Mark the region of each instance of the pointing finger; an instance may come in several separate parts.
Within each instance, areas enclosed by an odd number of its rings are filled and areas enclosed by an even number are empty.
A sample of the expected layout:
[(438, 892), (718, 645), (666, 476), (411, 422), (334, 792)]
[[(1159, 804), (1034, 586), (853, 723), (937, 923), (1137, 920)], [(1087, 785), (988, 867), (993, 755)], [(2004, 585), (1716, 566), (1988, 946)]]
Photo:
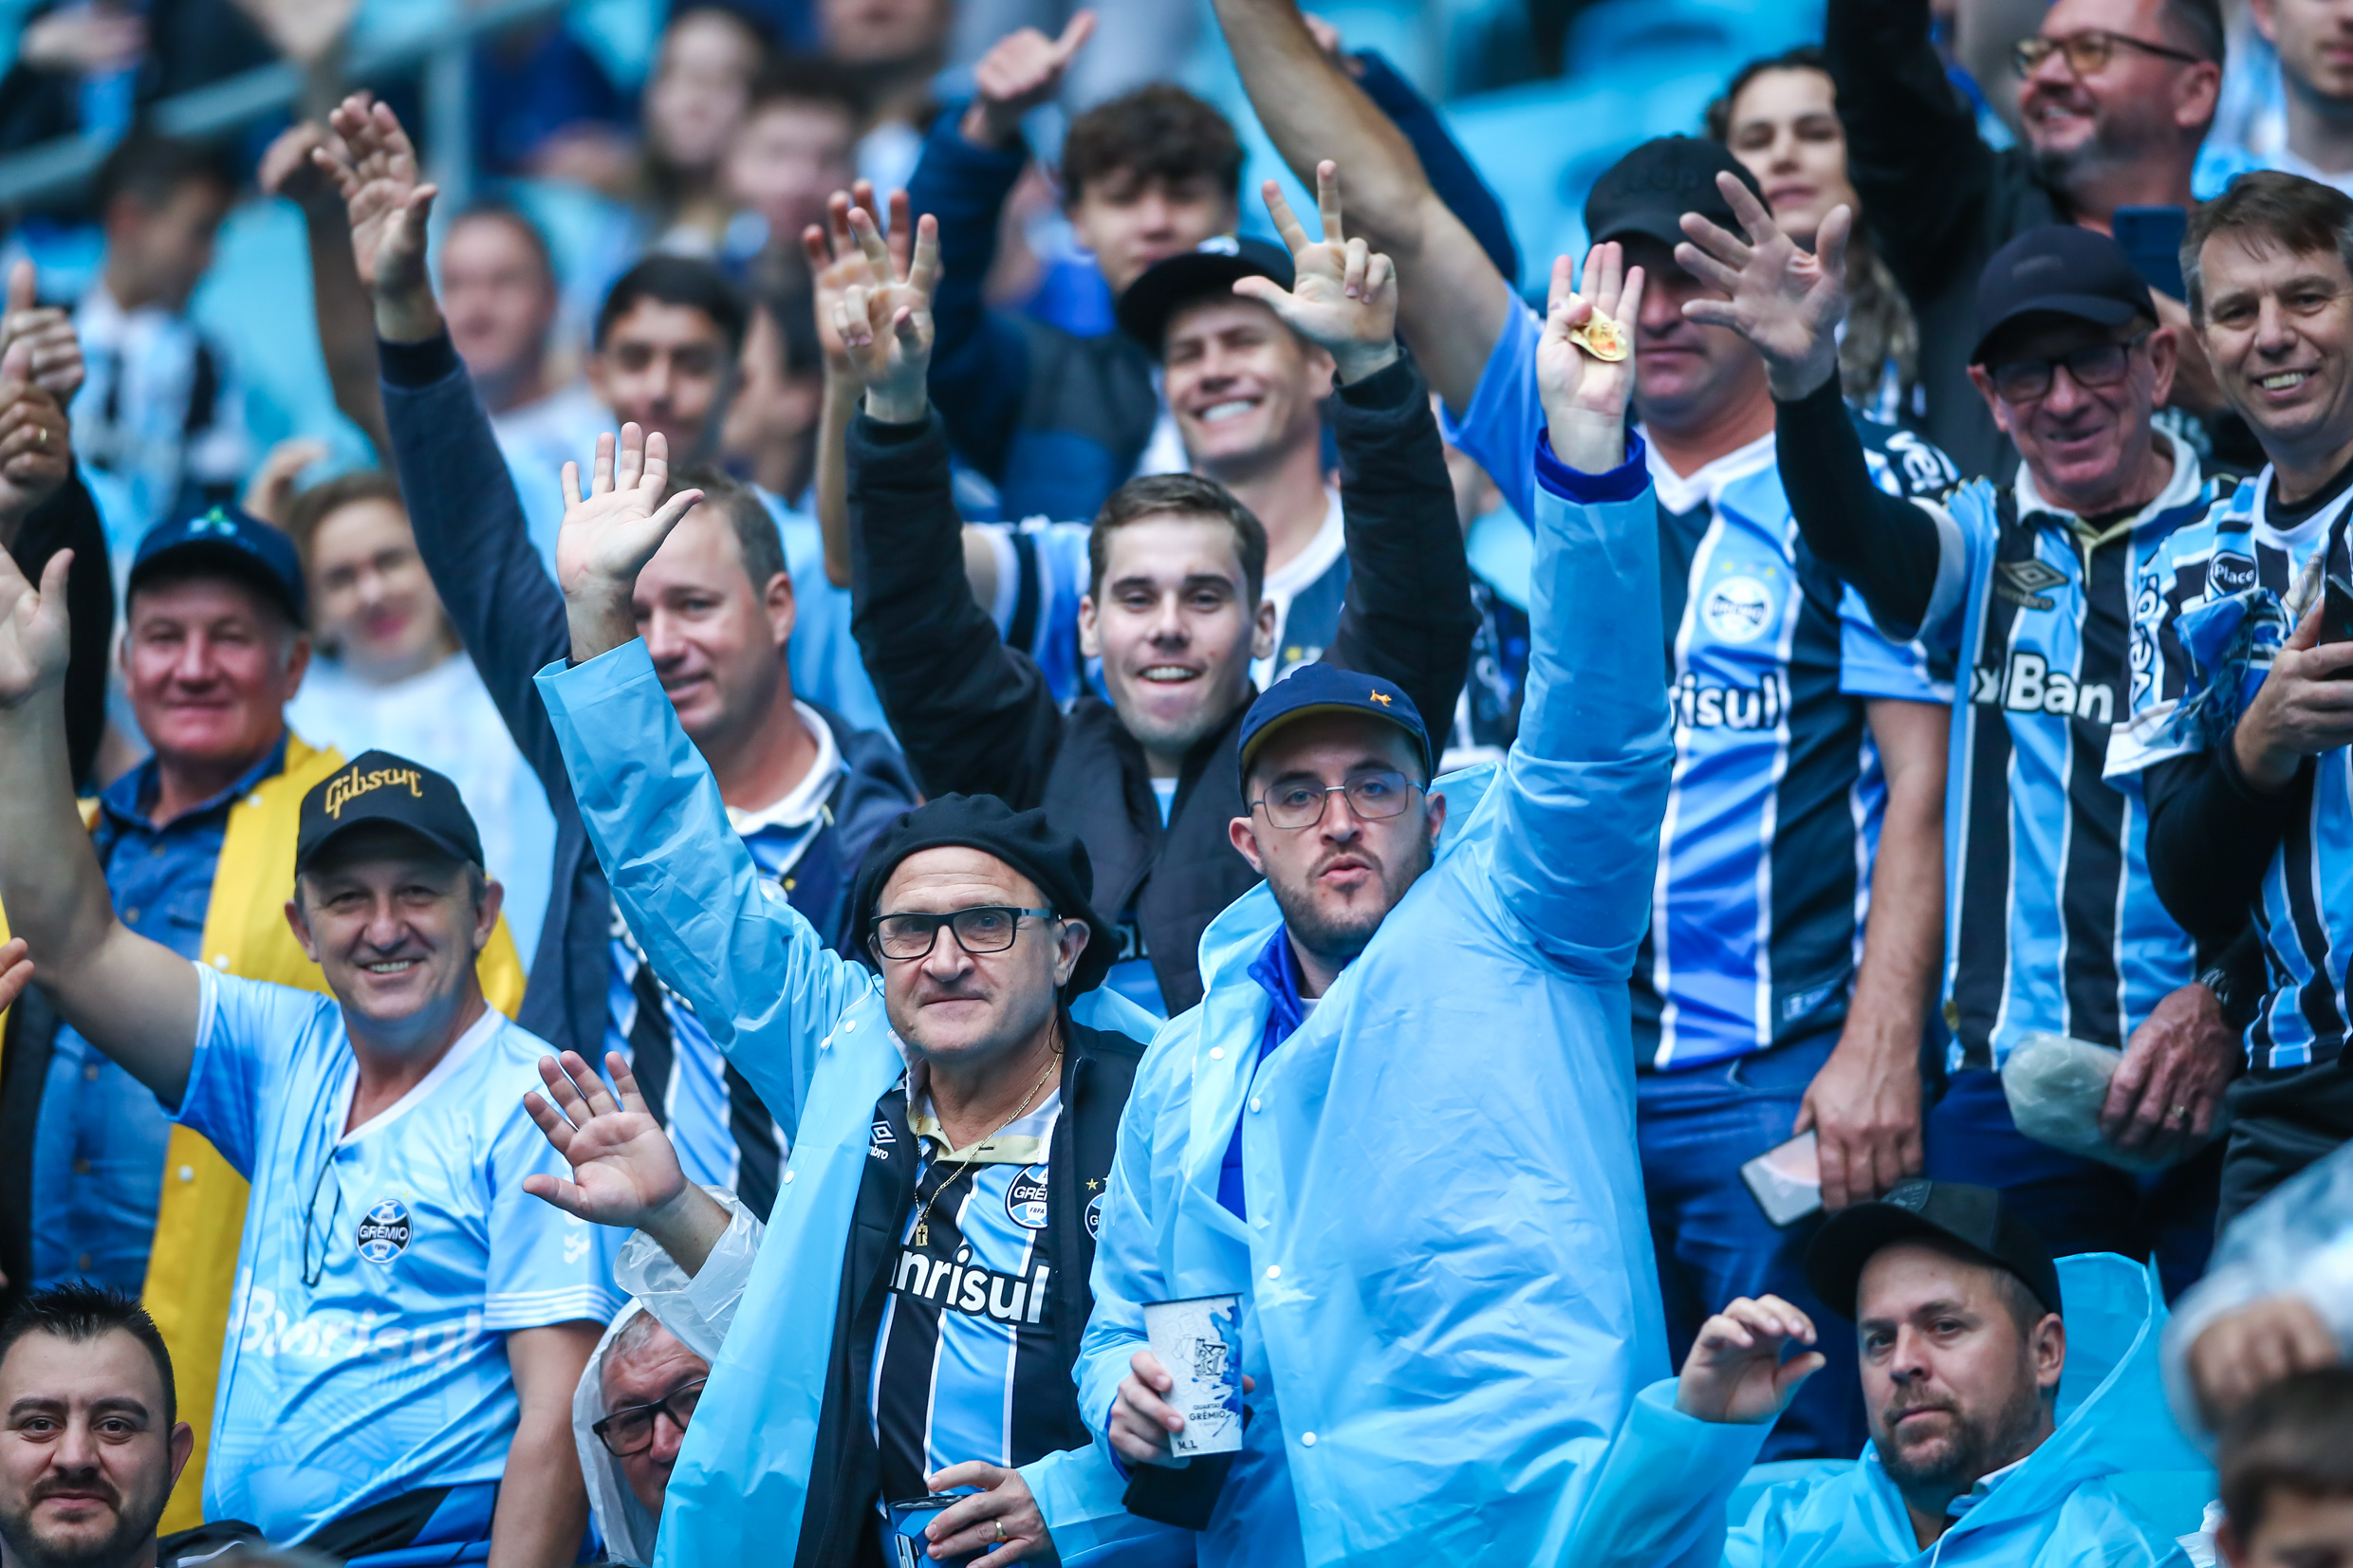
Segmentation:
[(1339, 175), (1336, 162), (1327, 159), (1319, 163), (1317, 170), (1317, 190), (1318, 207), (1325, 242), (1337, 246), (1344, 242)]
[(1056, 69), (1065, 65), (1091, 35), (1096, 24), (1096, 14), (1090, 9), (1082, 9), (1075, 12), (1051, 48), (1050, 59)]

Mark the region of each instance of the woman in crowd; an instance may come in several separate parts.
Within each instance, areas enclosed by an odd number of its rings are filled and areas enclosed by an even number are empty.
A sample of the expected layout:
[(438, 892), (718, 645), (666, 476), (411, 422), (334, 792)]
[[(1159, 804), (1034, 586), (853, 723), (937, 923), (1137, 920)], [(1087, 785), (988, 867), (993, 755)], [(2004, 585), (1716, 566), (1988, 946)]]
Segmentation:
[(299, 692), (287, 710), (288, 722), (306, 741), (352, 755), (376, 747), (415, 759), (454, 780), (481, 833), (489, 872), (506, 886), (506, 913), (519, 954), (533, 954), (548, 895), (555, 827), (543, 790), (520, 755), (477, 673), (458, 643), (422, 563), (396, 484), (389, 474), (372, 470), (346, 474), (300, 492), (285, 508), (285, 526), (302, 553), (307, 580), (315, 654)]
[[(1844, 133), (1837, 114), (1835, 90), (1821, 50), (1809, 45), (1743, 65), (1706, 114), (1707, 130), (1756, 176), (1776, 222), (1800, 245), (1810, 249), (1822, 220), (1841, 203), (1862, 214), (1861, 203), (1848, 176)], [(1887, 422), (1900, 422), (1917, 414), (1918, 336), (1908, 305), (1886, 264), (1872, 251), (1865, 227), (1858, 223), (1848, 248), (1846, 270), (1852, 307), (1841, 338), (1841, 377), (1845, 397), (1863, 412)]]

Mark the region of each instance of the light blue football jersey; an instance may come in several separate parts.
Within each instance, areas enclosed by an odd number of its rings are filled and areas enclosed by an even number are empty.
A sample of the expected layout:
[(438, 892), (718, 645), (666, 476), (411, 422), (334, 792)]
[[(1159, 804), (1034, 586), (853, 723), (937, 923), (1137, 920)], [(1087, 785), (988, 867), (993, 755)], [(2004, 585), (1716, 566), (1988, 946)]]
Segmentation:
[(504, 1342), (510, 1331), (577, 1321), (604, 1324), (623, 1302), (611, 1275), (623, 1232), (577, 1221), (522, 1190), (527, 1173), (569, 1174), (521, 1104), (550, 1047), (492, 1009), (467, 1031), (417, 1086), (365, 1124), (343, 1134), (358, 1076), (339, 1005), (330, 996), (220, 974), (200, 964), (201, 1004), (194, 1067), (176, 1119), (207, 1137), (250, 1184), (205, 1475), (206, 1517), (250, 1521), (274, 1541), (296, 1541), (338, 1517), (422, 1486), (499, 1480), (519, 1414)]
[[(1657, 1069), (1690, 1067), (1742, 1055), (1837, 1025), (1844, 1017), (1861, 955), (1885, 783), (1865, 724), (1864, 705), (1875, 697), (1946, 705), (1951, 689), (1919, 648), (1881, 636), (1862, 602), (1804, 548), (1783, 490), (1769, 434), (1687, 475), (1677, 475), (1648, 447), (1659, 517), (1666, 680), (1677, 754), (1661, 836), (1650, 931), (1634, 968), (1632, 998), (1637, 1055)], [(1486, 468), (1519, 515), (1533, 516), (1533, 454), (1545, 425), (1533, 367), (1542, 323), (1522, 308), (1506, 323), (1468, 412), (1442, 416), (1446, 438)], [(1935, 493), (1955, 477), (1941, 454), (1909, 434), (1859, 420), (1875, 482), (1894, 494)]]

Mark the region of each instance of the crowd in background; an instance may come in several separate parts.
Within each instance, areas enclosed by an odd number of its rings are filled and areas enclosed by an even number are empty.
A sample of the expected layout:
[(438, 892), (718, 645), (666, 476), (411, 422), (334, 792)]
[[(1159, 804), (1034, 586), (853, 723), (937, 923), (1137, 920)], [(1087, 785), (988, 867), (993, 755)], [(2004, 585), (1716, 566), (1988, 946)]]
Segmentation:
[[(2328, 644), (2353, 638), (2353, 5), (2341, 0), (1357, 0), (1303, 16), (1289, 0), (585, 0), (478, 15), (454, 0), (0, 0), (0, 1565), (436, 1561), (880, 1561), (1348, 1562), (1405, 1548), (1495, 1563), (2353, 1563), (2353, 994), (2347, 707)], [(1237, 1451), (1174, 1468), (1151, 1307), (1232, 1290), (1251, 1403)], [(912, 1024), (954, 964), (1001, 978), (984, 1022)], [(1378, 732), (1330, 776), (1279, 762), (1339, 715)], [(1590, 334), (1621, 303), (1632, 373)]]

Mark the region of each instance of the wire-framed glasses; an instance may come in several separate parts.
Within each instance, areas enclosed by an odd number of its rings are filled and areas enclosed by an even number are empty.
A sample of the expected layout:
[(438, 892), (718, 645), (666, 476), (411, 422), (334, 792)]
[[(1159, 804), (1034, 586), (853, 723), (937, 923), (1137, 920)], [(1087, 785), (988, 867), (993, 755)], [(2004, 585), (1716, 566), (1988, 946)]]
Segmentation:
[(1252, 804), (1264, 810), (1271, 826), (1294, 831), (1313, 826), (1324, 818), (1330, 796), (1343, 794), (1352, 812), (1362, 820), (1388, 819), (1402, 813), (1418, 785), (1398, 770), (1384, 769), (1353, 773), (1342, 784), (1326, 785), (1308, 780), (1280, 782), (1270, 787)]

